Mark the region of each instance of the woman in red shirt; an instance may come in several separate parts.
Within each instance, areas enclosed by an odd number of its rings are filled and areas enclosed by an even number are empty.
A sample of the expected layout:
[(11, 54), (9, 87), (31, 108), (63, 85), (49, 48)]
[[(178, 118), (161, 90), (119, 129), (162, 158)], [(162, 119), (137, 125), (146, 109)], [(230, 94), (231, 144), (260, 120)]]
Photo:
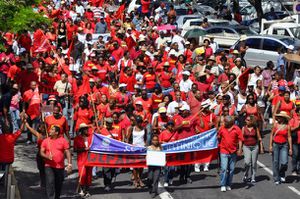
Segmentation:
[(94, 114), (92, 110), (89, 106), (89, 103), (86, 97), (84, 95), (82, 98), (81, 96), (79, 103), (79, 107), (77, 111), (76, 111), (74, 115), (74, 119), (76, 123), (75, 129), (76, 133), (79, 129), (79, 125), (82, 123), (90, 124), (91, 123), (91, 119)]
[(156, 112), (158, 109), (158, 105), (162, 102), (163, 98), (162, 90), (160, 86), (155, 86), (154, 91), (154, 93), (152, 95), (152, 108), (153, 112)]
[(79, 124), (79, 129), (80, 135), (77, 135), (74, 139), (74, 152), (77, 152), (77, 161), (79, 176), (79, 181), (81, 188), (80, 192), (80, 196), (88, 197), (90, 196), (89, 191), (89, 186), (91, 185), (92, 179), (92, 167), (85, 167), (84, 165), (87, 160), (87, 159), (89, 148), (91, 144), (92, 136), (88, 134), (89, 130), (89, 126), (84, 123)]
[(245, 183), (249, 181), (250, 181), (248, 177), (249, 170), (251, 169), (252, 176), (251, 177), (251, 182), (253, 184), (256, 182), (255, 179), (257, 167), (257, 162), (259, 150), (258, 144), (260, 144), (261, 153), (263, 153), (263, 146), (260, 132), (257, 126), (255, 117), (252, 115), (246, 117), (246, 124), (242, 129), (242, 131), (244, 139), (243, 147), (244, 155), (245, 168), (244, 169), (245, 171), (243, 180)]
[[(259, 127), (262, 127), (262, 123), (264, 119), (262, 118), (264, 118), (261, 111), (260, 111), (258, 106), (257, 105), (257, 101), (256, 103), (255, 96), (253, 94), (249, 94), (246, 99), (246, 102), (239, 114), (242, 115), (244, 115), (244, 113), (246, 117), (253, 115), (258, 123)], [(241, 126), (243, 126), (242, 124)]]
[(295, 112), (295, 107), (294, 103), (290, 100), (290, 93), (289, 91), (285, 91), (283, 95), (283, 96), (282, 100), (278, 101), (278, 102), (275, 108), (274, 113), (275, 113), (279, 112), (284, 111), (288, 114), (290, 115), (288, 116), (293, 116)]
[(285, 172), (287, 171), (288, 161), (288, 155), (292, 155), (292, 148), (291, 129), (288, 123), (290, 119), (290, 117), (286, 112), (282, 111), (278, 114), (275, 114), (275, 118), (277, 122), (275, 122), (272, 131), (270, 135), (270, 139), (269, 150), (273, 155), (273, 176), (275, 184), (278, 185), (282, 182), (283, 184), (285, 181)]
[(101, 101), (99, 105), (97, 107), (98, 113), (98, 117), (99, 121), (103, 121), (104, 118), (109, 106), (108, 101), (108, 99), (106, 95), (104, 94), (102, 94), (101, 97)]

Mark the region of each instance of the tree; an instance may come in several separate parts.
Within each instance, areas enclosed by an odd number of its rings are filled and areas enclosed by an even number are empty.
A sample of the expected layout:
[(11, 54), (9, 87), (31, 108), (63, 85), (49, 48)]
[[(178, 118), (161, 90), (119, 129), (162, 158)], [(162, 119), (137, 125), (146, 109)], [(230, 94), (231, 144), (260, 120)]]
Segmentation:
[(42, 15), (44, 14), (42, 13), (38, 13), (33, 10), (32, 6), (39, 4), (38, 0), (1, 0), (0, 3), (0, 18), (3, 23), (0, 23), (0, 31), (4, 31), (4, 32), (8, 31), (15, 32), (15, 33), (20, 32), (24, 30), (32, 31), (37, 27), (50, 24), (50, 20)]
[(263, 14), (262, 4), (262, 0), (248, 0), (249, 3), (256, 9), (258, 21), (259, 21), (259, 25), (261, 26), (261, 21), (263, 17), (264, 12)]

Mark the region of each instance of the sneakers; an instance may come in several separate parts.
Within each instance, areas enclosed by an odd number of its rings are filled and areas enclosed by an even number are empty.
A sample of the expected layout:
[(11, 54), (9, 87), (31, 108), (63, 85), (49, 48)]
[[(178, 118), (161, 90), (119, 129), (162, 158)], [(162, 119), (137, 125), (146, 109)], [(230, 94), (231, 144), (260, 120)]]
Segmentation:
[(276, 185), (280, 185), (280, 181), (276, 181), (275, 184)]
[(297, 172), (296, 171), (292, 172), (291, 176), (292, 175), (293, 176), (298, 176)]
[(107, 186), (103, 189), (107, 192), (110, 192), (111, 190), (112, 189), (108, 186)]
[(221, 186), (221, 192), (226, 192), (226, 187), (225, 186)]
[(83, 190), (82, 189), (79, 193), (80, 196), (83, 197), (85, 196), (85, 194)]
[(204, 167), (203, 171), (204, 169), (204, 172), (208, 172), (209, 170), (209, 165), (205, 164)]
[(170, 185), (173, 185), (173, 179), (170, 179), (169, 182)]
[(251, 184), (255, 184), (256, 182), (256, 180), (252, 179), (251, 182)]
[(194, 168), (195, 172), (199, 173), (200, 171), (200, 165), (199, 164), (195, 164)]
[(226, 190), (229, 191), (231, 191), (231, 187), (230, 186), (226, 186)]
[(286, 181), (285, 177), (280, 177), (280, 181), (283, 183), (287, 182)]
[(166, 187), (168, 187), (168, 183), (166, 181), (163, 186)]

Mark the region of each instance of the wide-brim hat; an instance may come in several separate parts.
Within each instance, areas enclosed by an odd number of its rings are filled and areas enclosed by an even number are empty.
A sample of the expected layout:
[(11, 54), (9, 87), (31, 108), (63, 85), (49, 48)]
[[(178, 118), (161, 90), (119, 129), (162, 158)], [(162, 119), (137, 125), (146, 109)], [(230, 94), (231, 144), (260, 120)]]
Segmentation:
[(275, 117), (282, 117), (288, 119), (289, 120), (292, 118), (284, 111), (280, 111), (280, 113), (276, 114), (275, 113)]
[(88, 128), (89, 126), (85, 123), (81, 123), (79, 126), (79, 130), (84, 128)]

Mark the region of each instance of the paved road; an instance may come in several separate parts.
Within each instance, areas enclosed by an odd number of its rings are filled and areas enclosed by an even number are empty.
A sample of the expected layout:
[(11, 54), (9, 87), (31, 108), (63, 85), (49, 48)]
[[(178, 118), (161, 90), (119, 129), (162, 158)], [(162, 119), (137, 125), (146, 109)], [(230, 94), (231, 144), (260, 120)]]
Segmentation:
[[(291, 199), (300, 198), (300, 177), (291, 176), (290, 164), (287, 174), (287, 183), (277, 186), (274, 185), (271, 173), (272, 169), (271, 162), (271, 155), (267, 153), (259, 156), (259, 164), (257, 176), (257, 182), (255, 186), (249, 185), (242, 183), (243, 171), (242, 173), (243, 164), (243, 160), (238, 161), (236, 168), (234, 179), (233, 190), (225, 193), (220, 192), (219, 181), (217, 166), (215, 161), (211, 166), (211, 170), (208, 172), (193, 173), (192, 176), (193, 184), (179, 185), (178, 178), (175, 178), (174, 185), (167, 188), (159, 188), (160, 195), (156, 198), (167, 199), (213, 199), (217, 198), (224, 199), (230, 199), (234, 198), (245, 199)], [(28, 146), (23, 143), (19, 143), (16, 147), (16, 157), (14, 165), (21, 195), (26, 199), (34, 199), (36, 198), (41, 199), (45, 198), (45, 191), (34, 187), (39, 182), (38, 172), (36, 168), (35, 160), (36, 148), (32, 145)], [(94, 180), (90, 191), (92, 195), (90, 198), (93, 199), (101, 198), (108, 199), (126, 199), (151, 198), (146, 189), (134, 189), (130, 181), (130, 173), (125, 173), (118, 175), (116, 182), (114, 183), (115, 189), (109, 194), (103, 192), (103, 182), (102, 178)], [(77, 198), (75, 193), (76, 183), (76, 167), (74, 173), (65, 180), (63, 189), (62, 198)], [(268, 149), (268, 133), (264, 138), (265, 148)]]

